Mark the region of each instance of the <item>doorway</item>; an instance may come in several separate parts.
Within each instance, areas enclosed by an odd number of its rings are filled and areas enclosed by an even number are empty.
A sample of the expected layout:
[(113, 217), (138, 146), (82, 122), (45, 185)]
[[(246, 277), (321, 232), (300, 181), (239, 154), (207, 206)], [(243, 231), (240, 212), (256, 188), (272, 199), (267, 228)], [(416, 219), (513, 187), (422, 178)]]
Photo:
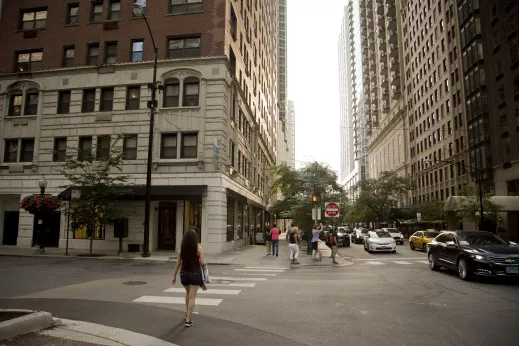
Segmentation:
[(158, 250), (175, 250), (176, 246), (176, 227), (177, 211), (176, 204), (170, 203), (159, 203), (159, 222), (158, 229), (159, 227), (158, 238)]
[[(43, 218), (43, 231), (44, 229), (43, 238), (43, 247), (58, 247), (59, 245), (60, 226), (61, 220), (61, 212), (54, 212), (53, 214), (47, 215)], [(38, 226), (37, 223), (38, 219), (35, 215), (33, 225), (33, 246), (35, 245), (36, 241), (37, 232), (36, 231)]]
[(4, 218), (3, 234), (2, 245), (17, 245), (18, 230), (19, 224), (19, 211), (5, 211)]

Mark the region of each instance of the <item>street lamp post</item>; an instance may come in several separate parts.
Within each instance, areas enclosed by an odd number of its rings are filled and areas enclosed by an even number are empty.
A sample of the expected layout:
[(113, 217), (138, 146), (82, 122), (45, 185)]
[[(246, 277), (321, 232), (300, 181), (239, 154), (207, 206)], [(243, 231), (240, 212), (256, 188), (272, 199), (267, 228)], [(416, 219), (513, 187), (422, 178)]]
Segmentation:
[[(43, 224), (42, 213), (38, 212), (36, 216), (37, 218), (37, 241), (40, 249), (40, 253), (44, 253), (44, 245), (43, 228)], [(40, 195), (43, 196), (48, 183), (44, 175), (43, 175), (39, 181), (38, 180), (38, 185), (40, 189)]]
[(156, 111), (158, 104), (156, 99), (157, 83), (157, 62), (158, 50), (155, 44), (152, 32), (142, 6), (134, 2), (133, 7), (133, 13), (138, 17), (142, 17), (146, 23), (152, 42), (154, 50), (153, 77), (152, 83), (147, 85), (151, 90), (151, 101), (148, 101), (148, 106), (150, 115), (149, 134), (148, 153), (147, 162), (146, 185), (145, 212), (144, 221), (144, 236), (143, 249), (141, 257), (150, 257), (149, 244), (150, 230), (149, 226), (150, 222), (151, 187), (152, 162), (154, 126), (154, 122)]

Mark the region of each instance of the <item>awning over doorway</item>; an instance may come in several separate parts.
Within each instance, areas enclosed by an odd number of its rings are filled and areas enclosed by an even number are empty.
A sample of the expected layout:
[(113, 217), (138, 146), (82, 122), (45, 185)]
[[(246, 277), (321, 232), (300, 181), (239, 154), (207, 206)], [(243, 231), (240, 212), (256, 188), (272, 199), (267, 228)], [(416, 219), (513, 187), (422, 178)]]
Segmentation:
[(226, 190), (228, 195), (232, 197), (237, 200), (252, 206), (261, 210), (266, 210), (265, 206), (250, 199), (228, 188)]
[[(179, 200), (201, 200), (207, 189), (207, 185), (169, 185), (165, 186), (151, 186), (151, 200), (154, 201)], [(131, 185), (122, 187), (126, 191), (118, 200), (145, 200), (146, 194), (146, 185)], [(69, 201), (73, 190), (79, 190), (79, 187), (69, 187), (58, 195), (62, 200)]]
[[(490, 198), (492, 202), (500, 206), (502, 212), (519, 211), (519, 196), (494, 196)], [(450, 196), (446, 201), (444, 207), (444, 211), (457, 211), (461, 209), (463, 200), (467, 197), (461, 196)]]

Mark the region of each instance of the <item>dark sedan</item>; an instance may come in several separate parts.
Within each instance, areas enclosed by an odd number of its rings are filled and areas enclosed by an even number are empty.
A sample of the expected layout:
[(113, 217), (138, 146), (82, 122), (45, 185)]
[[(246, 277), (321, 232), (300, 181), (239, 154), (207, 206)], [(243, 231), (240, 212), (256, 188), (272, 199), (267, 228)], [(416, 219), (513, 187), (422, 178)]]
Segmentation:
[(350, 236), (347, 228), (343, 227), (338, 227), (337, 233), (337, 237), (338, 245), (349, 246), (350, 246)]
[(367, 229), (362, 228), (360, 229), (355, 229), (353, 233), (351, 235), (351, 241), (355, 244), (363, 244), (365, 235), (367, 234), (369, 230)]
[(519, 277), (519, 248), (513, 243), (507, 242), (489, 232), (479, 231), (455, 231), (453, 232), (444, 232), (427, 244), (429, 266), (431, 270), (437, 270), (441, 267), (457, 271), (461, 279), (466, 280), (476, 276), (485, 276), (496, 277), (500, 276), (513, 277)]

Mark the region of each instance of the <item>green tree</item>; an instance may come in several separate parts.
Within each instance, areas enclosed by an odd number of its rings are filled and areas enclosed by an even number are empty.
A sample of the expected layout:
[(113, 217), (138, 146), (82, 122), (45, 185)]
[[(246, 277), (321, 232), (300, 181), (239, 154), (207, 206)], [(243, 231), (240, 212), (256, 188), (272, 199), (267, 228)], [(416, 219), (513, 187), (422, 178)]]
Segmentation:
[(435, 201), (426, 201), (421, 204), (416, 208), (417, 212), (421, 213), (422, 219), (424, 221), (443, 221), (445, 217), (444, 210), (445, 203), (442, 201), (433, 200)]
[(381, 172), (377, 179), (366, 179), (359, 182), (355, 187), (359, 192), (359, 196), (356, 202), (365, 207), (363, 217), (367, 220), (377, 222), (389, 221), (390, 217), (390, 209), (396, 207), (400, 201), (404, 200), (406, 196), (411, 188), (411, 183), (409, 179), (398, 176), (395, 172)]
[(295, 224), (308, 230), (313, 225), (312, 214), (312, 208), (315, 206), (311, 196), (315, 193), (319, 198), (318, 204), (323, 212), (324, 202), (333, 201), (340, 203), (342, 210), (348, 202), (343, 188), (338, 182), (338, 177), (336, 172), (331, 169), (328, 165), (322, 163), (315, 162), (305, 165), (302, 169), (294, 170), (287, 166), (283, 165), (276, 167), (273, 175), (272, 194), (279, 194), (283, 197), (272, 204), (270, 212), (284, 217), (288, 217), (292, 218)]
[[(460, 192), (461, 197), (458, 207), (458, 215), (469, 220), (479, 227), (480, 223), (480, 205), (479, 190), (472, 185), (466, 185)], [(499, 213), (503, 207), (493, 202), (490, 194), (484, 193), (483, 196), (483, 205), (485, 222), (490, 221), (495, 222), (497, 225), (499, 222)]]
[(123, 214), (119, 208), (117, 202), (121, 197), (129, 192), (125, 186), (128, 176), (122, 174), (123, 153), (120, 144), (123, 136), (118, 136), (116, 140), (110, 144), (95, 146), (91, 149), (85, 150), (74, 148), (67, 150), (71, 154), (67, 155), (65, 163), (61, 172), (70, 183), (61, 188), (72, 188), (80, 191), (80, 197), (71, 201), (69, 213), (72, 221), (72, 231), (81, 226), (85, 226), (90, 240), (89, 255), (93, 253), (93, 241), (95, 232), (103, 229), (108, 225), (113, 225), (114, 221), (123, 217)]

